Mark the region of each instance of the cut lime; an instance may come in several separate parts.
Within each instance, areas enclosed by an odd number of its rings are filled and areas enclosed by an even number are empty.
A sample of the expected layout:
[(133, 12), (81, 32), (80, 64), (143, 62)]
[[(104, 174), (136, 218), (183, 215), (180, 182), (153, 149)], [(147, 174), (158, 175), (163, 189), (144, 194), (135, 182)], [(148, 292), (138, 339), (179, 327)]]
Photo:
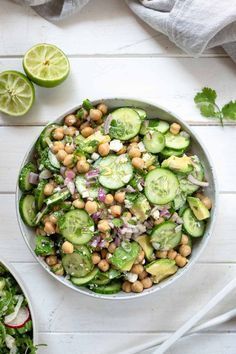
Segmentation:
[(21, 116), (28, 112), (32, 105), (34, 101), (35, 93), (34, 88), (32, 84), (25, 75), (19, 72), (15, 71), (5, 71), (0, 74), (0, 111), (12, 116)]
[(34, 82), (40, 86), (47, 87), (54, 87), (62, 83), (67, 77), (69, 75), (70, 67), (69, 61), (65, 54), (58, 48), (56, 46), (49, 44), (38, 44), (28, 50), (24, 57), (23, 61), (23, 65), (25, 72), (30, 79)]

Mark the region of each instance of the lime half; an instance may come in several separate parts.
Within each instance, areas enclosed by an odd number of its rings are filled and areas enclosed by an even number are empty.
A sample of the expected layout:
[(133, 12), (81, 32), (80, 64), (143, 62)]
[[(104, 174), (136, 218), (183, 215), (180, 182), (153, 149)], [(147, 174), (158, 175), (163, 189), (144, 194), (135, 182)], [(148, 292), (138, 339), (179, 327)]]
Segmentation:
[(15, 71), (5, 71), (0, 74), (0, 111), (12, 116), (21, 116), (28, 112), (32, 105), (34, 101), (35, 93), (34, 88), (32, 84), (25, 75), (19, 72)]
[(49, 44), (38, 44), (28, 50), (24, 57), (23, 61), (23, 65), (25, 72), (30, 79), (34, 82), (40, 86), (47, 87), (54, 87), (62, 83), (67, 77), (69, 75), (70, 67), (69, 61), (65, 54), (58, 48), (56, 46)]

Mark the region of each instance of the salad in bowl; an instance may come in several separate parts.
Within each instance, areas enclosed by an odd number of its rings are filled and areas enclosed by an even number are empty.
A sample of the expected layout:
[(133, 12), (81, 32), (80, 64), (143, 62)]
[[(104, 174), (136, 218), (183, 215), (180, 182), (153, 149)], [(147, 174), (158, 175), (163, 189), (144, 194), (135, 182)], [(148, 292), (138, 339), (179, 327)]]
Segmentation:
[(199, 156), (196, 152), (197, 141), (192, 138), (188, 129), (166, 113), (163, 120), (153, 116), (152, 108), (135, 104), (110, 107), (109, 103), (99, 102), (95, 104), (86, 99), (79, 108), (56, 122), (46, 126), (34, 145), (21, 170), (19, 177), (20, 196), (19, 201), (19, 211), (22, 222), (33, 231), (30, 236), (30, 247), (34, 249), (35, 254), (53, 274), (74, 288), (86, 293), (108, 295), (120, 293), (147, 293), (174, 277), (190, 264), (194, 248), (199, 248), (199, 239), (208, 234), (211, 221), (213, 200), (208, 196), (213, 192), (214, 185), (209, 186), (206, 168), (202, 162), (203, 150)]

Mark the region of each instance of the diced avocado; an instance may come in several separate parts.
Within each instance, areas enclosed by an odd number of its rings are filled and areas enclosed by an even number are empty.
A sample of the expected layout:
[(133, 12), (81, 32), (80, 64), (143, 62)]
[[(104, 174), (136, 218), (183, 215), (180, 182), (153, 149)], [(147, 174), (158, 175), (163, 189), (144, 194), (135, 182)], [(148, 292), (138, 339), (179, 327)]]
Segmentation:
[(199, 198), (192, 197), (188, 197), (187, 200), (191, 209), (195, 216), (198, 220), (204, 220), (210, 217), (210, 213), (208, 209), (206, 207), (201, 201)]
[(193, 170), (193, 166), (191, 158), (187, 156), (180, 157), (174, 156), (170, 156), (170, 157), (162, 162), (162, 166), (163, 168), (167, 168), (175, 172), (180, 173), (186, 174), (191, 172)]
[(140, 247), (138, 243), (136, 242), (123, 241), (121, 245), (122, 246), (117, 247), (113, 255), (110, 259), (110, 261), (115, 267), (121, 271), (129, 271), (132, 267), (140, 251)]
[(151, 209), (150, 205), (147, 199), (143, 194), (139, 193), (138, 193), (132, 204), (131, 208), (130, 209), (133, 214), (142, 222), (144, 221), (149, 217), (149, 213)]
[(151, 244), (150, 240), (150, 236), (148, 235), (141, 235), (136, 238), (136, 240), (142, 248), (148, 261), (152, 261), (154, 258), (154, 249)]
[(95, 152), (99, 144), (108, 142), (110, 141), (110, 137), (108, 135), (104, 135), (100, 132), (102, 131), (96, 131), (96, 132), (89, 136), (90, 137), (85, 138), (80, 135), (77, 136), (75, 140), (76, 145), (77, 145), (79, 150), (83, 151), (83, 152), (91, 154), (91, 153)]
[(153, 281), (154, 283), (158, 283), (162, 280), (175, 273), (178, 269), (178, 267), (176, 265), (174, 260), (168, 259), (161, 259), (154, 261), (149, 264), (145, 267), (146, 271), (153, 276)]

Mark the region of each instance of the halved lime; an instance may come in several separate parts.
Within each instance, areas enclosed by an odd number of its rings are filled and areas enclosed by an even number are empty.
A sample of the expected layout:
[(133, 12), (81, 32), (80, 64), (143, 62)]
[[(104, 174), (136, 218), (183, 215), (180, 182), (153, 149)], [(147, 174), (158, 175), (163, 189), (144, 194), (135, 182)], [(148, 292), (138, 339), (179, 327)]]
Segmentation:
[(0, 74), (0, 111), (12, 116), (21, 116), (28, 112), (32, 105), (33, 105), (35, 94), (34, 86), (28, 79), (25, 75), (17, 71), (5, 71)]
[(65, 54), (61, 50), (55, 46), (50, 44), (38, 44), (28, 50), (24, 57), (23, 61), (23, 65), (25, 72), (29, 78), (39, 86), (48, 87), (54, 87), (62, 83), (66, 79), (69, 74), (70, 70), (70, 66), (69, 61)]

